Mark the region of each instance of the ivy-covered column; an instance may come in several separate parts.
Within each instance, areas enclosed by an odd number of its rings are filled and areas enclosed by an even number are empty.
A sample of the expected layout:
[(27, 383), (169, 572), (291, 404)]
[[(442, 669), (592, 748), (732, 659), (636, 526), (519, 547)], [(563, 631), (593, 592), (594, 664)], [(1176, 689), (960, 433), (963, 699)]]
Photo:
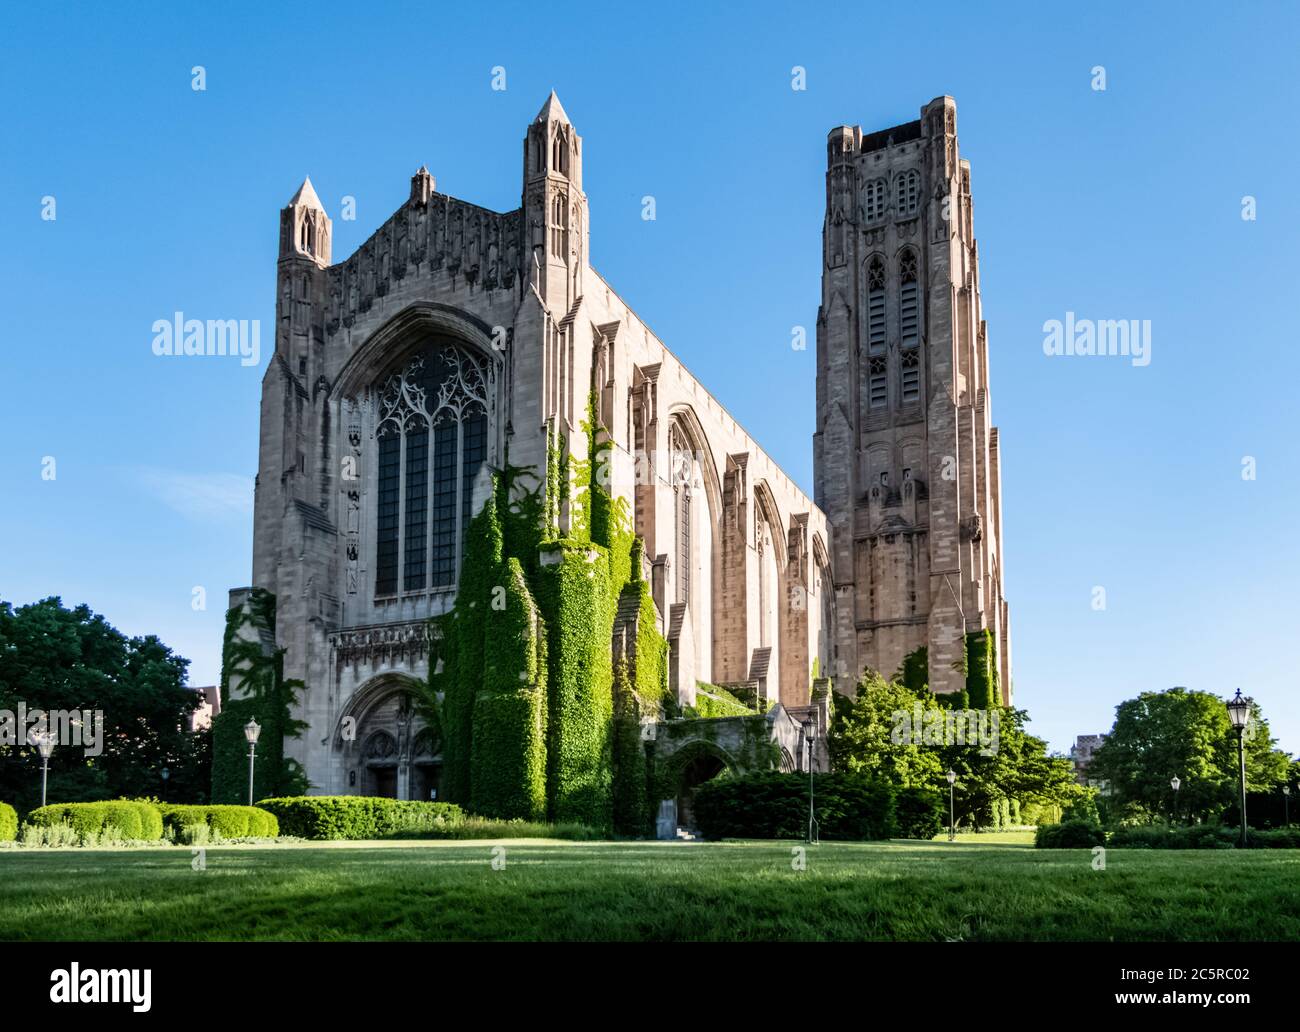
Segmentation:
[(613, 618), (609, 565), (604, 548), (593, 544), (564, 542), (544, 543), (540, 556), (545, 610), (548, 616), (548, 690), (549, 704), (547, 746), (549, 811), (552, 819), (578, 821), (600, 828), (611, 825), (611, 772), (612, 662), (610, 646)]
[(471, 781), (470, 801), (473, 812), (507, 818), (544, 819), (546, 811), (546, 691), (545, 641), (540, 615), (527, 586), (520, 560), (511, 557), (501, 566), (501, 584), (494, 586), (483, 621), (486, 627), (483, 678), (473, 701)]

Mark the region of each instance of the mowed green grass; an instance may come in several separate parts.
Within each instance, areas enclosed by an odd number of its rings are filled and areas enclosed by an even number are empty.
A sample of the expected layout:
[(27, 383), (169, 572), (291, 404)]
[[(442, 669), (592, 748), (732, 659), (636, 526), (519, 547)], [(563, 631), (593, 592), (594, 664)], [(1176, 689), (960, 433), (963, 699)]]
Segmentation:
[[(806, 849), (806, 869), (796, 870), (795, 843), (570, 843), (557, 841), (348, 843), (206, 849), (206, 871), (193, 871), (190, 850), (0, 850), (0, 939), (223, 940), (479, 939), (484, 940), (1221, 940), (1300, 939), (1300, 852), (1287, 850), (1229, 851), (1108, 850), (1105, 871), (1094, 870), (1088, 850), (1043, 851), (1016, 844), (966, 841), (948, 842), (828, 843)], [(497, 846), (504, 848), (504, 870), (491, 866)]]

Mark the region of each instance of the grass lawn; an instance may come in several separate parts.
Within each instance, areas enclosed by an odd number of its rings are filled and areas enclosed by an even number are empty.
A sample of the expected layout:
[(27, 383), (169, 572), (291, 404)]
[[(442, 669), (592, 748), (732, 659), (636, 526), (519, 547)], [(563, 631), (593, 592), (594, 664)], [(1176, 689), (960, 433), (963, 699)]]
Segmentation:
[[(599, 843), (532, 840), (307, 844), (207, 848), (205, 872), (192, 871), (189, 849), (0, 850), (0, 940), (39, 939), (585, 939), (1218, 940), (1300, 939), (1300, 850), (1221, 851), (1107, 850), (1105, 871), (1093, 871), (1088, 850), (1044, 851), (974, 835), (957, 842), (825, 843), (808, 849), (805, 871), (792, 869), (793, 843)], [(505, 869), (492, 869), (493, 848), (504, 846)]]

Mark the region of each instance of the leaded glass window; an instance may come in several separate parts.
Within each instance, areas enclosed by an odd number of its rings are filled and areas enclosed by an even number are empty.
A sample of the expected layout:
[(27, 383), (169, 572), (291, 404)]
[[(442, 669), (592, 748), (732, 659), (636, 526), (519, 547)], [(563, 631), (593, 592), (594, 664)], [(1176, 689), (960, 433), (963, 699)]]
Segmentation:
[(422, 590), (455, 586), (465, 536), (473, 511), (473, 485), (486, 458), (494, 376), (491, 361), (455, 344), (427, 347), (376, 387), (377, 488), (375, 594), (383, 595)]

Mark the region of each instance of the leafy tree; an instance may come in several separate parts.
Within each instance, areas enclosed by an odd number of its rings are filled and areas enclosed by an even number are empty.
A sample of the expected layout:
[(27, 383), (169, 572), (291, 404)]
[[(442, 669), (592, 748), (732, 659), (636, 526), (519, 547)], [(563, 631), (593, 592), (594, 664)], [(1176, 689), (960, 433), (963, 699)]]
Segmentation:
[[(163, 790), (160, 771), (166, 766), (172, 776), (165, 792), (171, 802), (206, 802), (206, 740), (189, 732), (190, 716), (200, 703), (199, 695), (184, 684), (188, 662), (153, 636), (128, 638), (84, 605), (68, 610), (56, 596), (15, 609), (10, 603), (0, 601), (0, 708), (16, 713), (21, 701), (30, 713), (37, 710), (103, 711), (104, 727), (102, 754), (89, 758), (82, 747), (57, 746), (50, 759), (48, 795), (50, 801), (86, 801), (128, 796), (158, 796)], [(40, 804), (39, 760), (29, 746), (0, 747), (0, 797), (24, 811)]]
[(955, 808), (959, 823), (968, 822), (977, 827), (996, 823), (993, 813), (1003, 800), (1035, 801), (1066, 807), (1084, 793), (1075, 780), (1073, 766), (1067, 757), (1049, 755), (1046, 741), (1028, 733), (1024, 728), (1029, 719), (1027, 711), (1008, 707), (997, 707), (990, 711), (998, 717), (996, 749), (955, 743), (940, 747), (939, 754), (944, 771), (951, 770), (958, 775), (954, 786)]
[(894, 742), (898, 714), (912, 714), (918, 702), (924, 710), (939, 709), (930, 693), (912, 693), (899, 680), (888, 680), (868, 667), (859, 683), (856, 696), (851, 699), (841, 696), (835, 699), (828, 743), (832, 766), (836, 771), (865, 773), (882, 778), (899, 787), (925, 787), (935, 785), (943, 772), (936, 750), (923, 748), (910, 734), (906, 745)]
[(951, 769), (957, 776), (952, 795), (958, 823), (978, 825), (996, 824), (998, 814), (1010, 809), (1009, 800), (1055, 808), (1078, 798), (1085, 791), (1075, 782), (1072, 764), (1066, 757), (1048, 755), (1045, 741), (1025, 732), (1026, 711), (994, 706), (983, 714), (987, 721), (997, 720), (997, 739), (985, 746), (968, 738), (958, 743), (955, 735), (941, 735), (949, 741), (934, 741), (928, 729), (944, 727), (938, 722), (958, 716), (925, 688), (908, 689), (902, 670), (892, 681), (867, 668), (854, 698), (837, 697), (828, 741), (832, 764), (835, 771), (863, 772), (885, 779), (900, 788), (922, 788), (940, 792), (946, 805), (949, 794), (946, 772)]
[[(1237, 742), (1223, 700), (1212, 694), (1179, 687), (1161, 692), (1146, 692), (1117, 706), (1115, 725), (1091, 762), (1089, 776), (1107, 782), (1112, 806), (1118, 817), (1149, 822), (1172, 815), (1173, 793), (1170, 782), (1175, 775), (1180, 778), (1177, 816), (1204, 818), (1217, 815), (1236, 798), (1238, 777)], [(1283, 783), (1287, 775), (1288, 757), (1280, 751), (1256, 703), (1245, 739), (1247, 790), (1268, 790)]]

